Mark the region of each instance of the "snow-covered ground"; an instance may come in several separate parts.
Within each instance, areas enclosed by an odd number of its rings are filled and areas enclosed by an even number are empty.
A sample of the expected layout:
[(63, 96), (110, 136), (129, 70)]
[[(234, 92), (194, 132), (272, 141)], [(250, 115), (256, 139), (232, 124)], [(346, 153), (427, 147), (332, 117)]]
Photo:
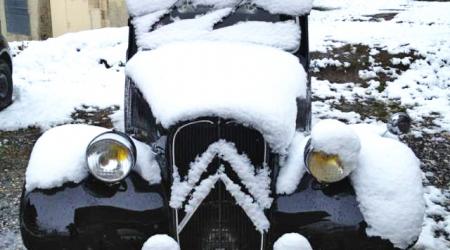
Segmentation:
[[(413, 133), (418, 141), (425, 134), (450, 133), (450, 14), (450, 2), (422, 2), (403, 0), (338, 0), (316, 0), (310, 19), (310, 44), (313, 57), (312, 68), (314, 75), (312, 84), (314, 96), (313, 109), (315, 121), (324, 118), (335, 118), (351, 123), (365, 122), (383, 123), (385, 110), (406, 110), (414, 119)], [(0, 114), (0, 130), (15, 130), (32, 126), (40, 127), (45, 130), (56, 125), (73, 122), (75, 110), (93, 111), (114, 106), (118, 106), (112, 117), (115, 126), (120, 129), (122, 125), (125, 53), (127, 45), (127, 28), (111, 28), (70, 34), (40, 42), (14, 42), (10, 44), (14, 55), (14, 103)], [(427, 209), (423, 232), (415, 249), (445, 250), (450, 248), (450, 194), (448, 189), (440, 189), (431, 185), (424, 177)], [(0, 232), (0, 248), (15, 249), (17, 239), (12, 232)], [(334, 76), (335, 72), (343, 74), (344, 80)], [(375, 106), (382, 110), (371, 110)]]

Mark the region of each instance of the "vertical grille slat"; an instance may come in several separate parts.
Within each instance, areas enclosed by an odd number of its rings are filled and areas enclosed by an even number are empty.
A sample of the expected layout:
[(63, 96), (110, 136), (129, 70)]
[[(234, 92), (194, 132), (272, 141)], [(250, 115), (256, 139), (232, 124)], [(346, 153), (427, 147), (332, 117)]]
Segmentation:
[[(261, 250), (261, 235), (243, 210), (226, 189), (223, 183), (219, 181), (200, 206), (179, 235), (181, 249), (222, 250)], [(189, 170), (189, 164), (199, 155), (206, 151), (209, 145), (221, 139), (234, 143), (240, 154), (246, 154), (255, 166), (262, 166), (264, 162), (267, 148), (264, 139), (260, 133), (256, 131), (233, 122), (228, 122), (217, 119), (211, 119), (210, 122), (195, 122), (179, 127), (173, 141), (174, 162), (177, 167), (181, 177), (186, 176)], [(227, 176), (246, 191), (236, 174), (227, 166), (226, 171)], [(208, 169), (212, 171), (205, 175), (212, 175), (219, 165), (228, 164), (217, 159), (210, 164)], [(185, 217), (184, 211), (178, 210), (179, 222)]]

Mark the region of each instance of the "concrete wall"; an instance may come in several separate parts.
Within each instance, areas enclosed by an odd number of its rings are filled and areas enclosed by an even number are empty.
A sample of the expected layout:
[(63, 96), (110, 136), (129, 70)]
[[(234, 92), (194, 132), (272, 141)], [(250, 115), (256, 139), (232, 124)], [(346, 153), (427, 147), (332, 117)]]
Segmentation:
[(115, 27), (126, 26), (128, 17), (125, 0), (28, 0), (28, 10), (30, 18), (30, 26), (31, 34), (28, 36), (8, 33), (7, 30), (4, 0), (0, 0), (0, 26), (2, 33), (9, 41), (20, 40), (41, 40), (46, 38), (59, 36), (65, 33), (105, 27)]
[(91, 16), (89, 12), (89, 0), (51, 0), (51, 13), (53, 36), (58, 36), (68, 32), (74, 32), (91, 28)]
[(53, 36), (58, 36), (68, 32), (74, 32), (84, 30), (95, 29), (105, 27), (117, 27), (126, 25), (128, 16), (125, 3), (125, 0), (50, 0), (51, 4), (52, 20)]
[(108, 16), (107, 16), (109, 23), (110, 24), (107, 26), (116, 27), (126, 26), (128, 21), (128, 12), (125, 0), (108, 0)]

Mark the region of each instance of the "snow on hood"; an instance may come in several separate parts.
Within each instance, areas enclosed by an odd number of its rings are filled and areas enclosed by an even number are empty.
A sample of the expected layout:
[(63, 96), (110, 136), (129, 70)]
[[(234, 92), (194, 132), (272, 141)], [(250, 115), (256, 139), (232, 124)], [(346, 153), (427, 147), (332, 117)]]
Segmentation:
[[(35, 189), (49, 189), (59, 187), (68, 182), (79, 183), (88, 176), (88, 172), (85, 161), (85, 155), (86, 149), (90, 142), (97, 136), (110, 130), (104, 128), (86, 125), (65, 125), (48, 130), (42, 135), (36, 143), (33, 149), (26, 172), (26, 183), (25, 187), (27, 192), (31, 192)], [(151, 184), (159, 183), (161, 179), (159, 166), (153, 158), (153, 154), (149, 146), (134, 139), (137, 151), (137, 158), (136, 165), (133, 171), (135, 171)]]
[[(313, 4), (313, 0), (281, 0), (283, 1), (275, 0), (192, 0), (191, 3), (195, 6), (199, 5), (210, 6), (215, 8), (232, 7), (247, 3), (253, 4), (268, 11), (273, 14), (302, 15), (309, 13), (311, 11)], [(182, 2), (177, 0), (127, 0), (128, 9), (131, 16), (139, 16), (153, 12), (171, 8), (178, 2)]]
[(136, 84), (149, 104), (154, 116), (163, 127), (167, 128), (180, 122), (206, 116), (217, 116), (228, 119), (234, 119), (244, 124), (249, 125), (260, 131), (273, 150), (278, 152), (283, 151), (288, 147), (294, 135), (296, 126), (297, 106), (296, 99), (306, 97), (307, 74), (296, 57), (289, 53), (274, 48), (240, 43), (214, 42), (184, 42), (165, 45), (151, 51), (138, 52), (127, 64), (126, 73)]

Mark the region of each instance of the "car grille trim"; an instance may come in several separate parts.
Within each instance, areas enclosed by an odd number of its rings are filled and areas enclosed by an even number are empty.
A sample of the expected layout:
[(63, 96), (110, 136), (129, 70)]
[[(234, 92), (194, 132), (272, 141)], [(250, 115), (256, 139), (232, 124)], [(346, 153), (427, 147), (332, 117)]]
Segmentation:
[[(230, 198), (226, 198), (225, 203), (215, 202), (215, 206), (224, 206), (222, 213), (225, 219), (225, 224), (216, 228), (215, 223), (209, 223), (220, 219), (214, 215), (217, 211), (208, 212), (205, 208), (209, 207), (211, 203), (211, 195), (217, 198), (217, 186), (222, 185), (223, 188), (224, 182), (218, 178), (214, 185), (216, 189), (210, 190), (208, 195), (201, 200), (196, 207), (192, 208), (190, 214), (180, 209), (173, 208), (176, 223), (177, 239), (182, 247), (192, 247), (192, 240), (205, 242), (205, 237), (204, 232), (207, 231), (206, 237), (207, 247), (202, 243), (198, 243), (201, 249), (263, 249), (266, 234), (259, 232), (254, 228), (254, 224), (248, 215), (225, 188), (222, 189), (234, 200), (231, 205)], [(178, 170), (184, 167), (187, 172), (190, 168), (187, 160), (179, 160), (183, 158), (195, 159), (188, 155), (204, 153), (204, 149), (198, 149), (196, 143), (211, 144), (222, 139), (230, 142), (235, 143), (239, 150), (239, 154), (245, 154), (249, 152), (248, 158), (253, 162), (257, 162), (255, 170), (262, 166), (268, 166), (268, 146), (261, 134), (254, 130), (241, 125), (233, 121), (224, 121), (217, 118), (207, 118), (183, 124), (176, 129), (169, 138), (172, 144), (169, 148), (171, 149), (170, 155), (172, 161), (171, 165)], [(247, 223), (247, 226), (226, 228), (230, 220), (238, 225)], [(248, 189), (245, 188), (239, 178), (237, 183), (242, 189), (243, 194), (248, 194)], [(213, 224), (206, 230), (200, 231), (199, 225), (208, 225)], [(179, 179), (187, 177), (186, 172), (182, 173)], [(233, 230), (237, 230), (241, 232), (240, 234), (233, 234)], [(228, 239), (236, 241), (234, 243), (229, 244)], [(210, 137), (210, 142), (201, 137)], [(229, 175), (236, 180), (237, 175)], [(219, 164), (220, 162), (210, 163), (211, 164)], [(187, 232), (182, 231), (187, 227)], [(186, 204), (184, 200), (182, 207)], [(177, 138), (182, 134), (181, 139)], [(219, 130), (224, 132), (219, 134)], [(235, 216), (229, 218), (225, 216)], [(202, 232), (202, 237), (198, 238)], [(206, 127), (205, 131), (201, 130)], [(205, 178), (200, 179), (202, 182)], [(237, 237), (233, 239), (233, 235)], [(185, 242), (187, 246), (183, 246)]]

